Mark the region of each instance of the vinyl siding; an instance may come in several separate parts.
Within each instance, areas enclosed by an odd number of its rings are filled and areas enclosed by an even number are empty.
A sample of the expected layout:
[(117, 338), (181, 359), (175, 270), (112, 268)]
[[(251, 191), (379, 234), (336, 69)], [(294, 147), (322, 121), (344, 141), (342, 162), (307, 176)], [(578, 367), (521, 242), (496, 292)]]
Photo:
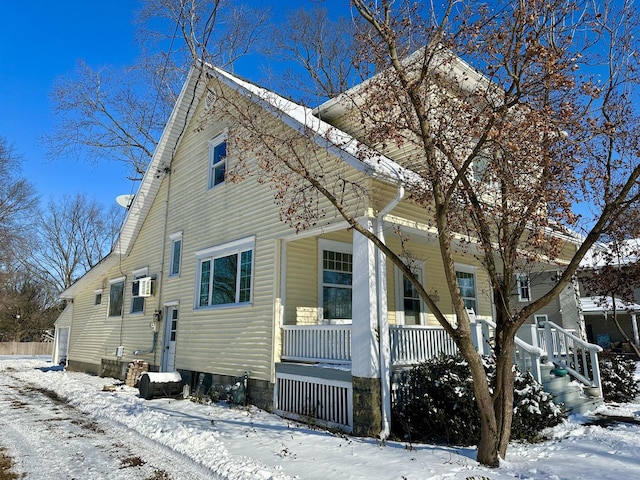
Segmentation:
[[(151, 349), (154, 336), (150, 327), (155, 309), (164, 312), (166, 303), (178, 304), (175, 368), (234, 376), (247, 371), (253, 379), (274, 381), (274, 359), (279, 353), (280, 258), (280, 238), (290, 236), (294, 231), (280, 220), (278, 207), (274, 203), (274, 192), (268, 183), (260, 184), (253, 174), (237, 182), (228, 181), (208, 190), (209, 141), (228, 128), (228, 123), (214, 118), (202, 124), (203, 108), (200, 104), (173, 155), (169, 173), (163, 176), (161, 185), (129, 254), (121, 258), (93, 284), (85, 286), (75, 298), (74, 327), (71, 337), (70, 359), (99, 366), (102, 359), (115, 359), (116, 346), (124, 346), (123, 362), (139, 357), (156, 366), (161, 365), (165, 318), (160, 325), (154, 352), (135, 356), (134, 351)], [(250, 305), (204, 308), (195, 308), (198, 262), (196, 252), (248, 237), (255, 238), (252, 279), (252, 300)], [(130, 314), (132, 271), (148, 266), (148, 274), (156, 276), (158, 294), (145, 300), (144, 314)], [(109, 280), (126, 275), (123, 318), (107, 318)], [(169, 277), (170, 235), (182, 232), (181, 268), (179, 276)], [(292, 287), (290, 294), (311, 302), (310, 307), (317, 309), (317, 279), (314, 274), (312, 292), (305, 290), (303, 281)], [(338, 219), (326, 201), (319, 203), (325, 214), (316, 224), (330, 224)], [(352, 208), (362, 211), (369, 206), (367, 198), (351, 195)], [(236, 165), (237, 153), (228, 144), (227, 175)], [(102, 306), (93, 306), (93, 291), (104, 287)], [(286, 128), (270, 115), (265, 117), (273, 130)], [(334, 162), (320, 151), (318, 164), (326, 166)], [(350, 168), (341, 171), (351, 179), (363, 175)], [(314, 251), (309, 265), (317, 271), (317, 256)], [(316, 239), (310, 239), (311, 248), (316, 248)], [(300, 255), (308, 254), (303, 243)]]

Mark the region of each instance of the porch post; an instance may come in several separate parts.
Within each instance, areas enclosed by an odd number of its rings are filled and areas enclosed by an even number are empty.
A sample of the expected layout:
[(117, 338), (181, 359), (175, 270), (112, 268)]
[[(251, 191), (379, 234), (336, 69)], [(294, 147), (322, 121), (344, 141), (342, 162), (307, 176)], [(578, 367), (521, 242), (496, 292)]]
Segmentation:
[[(380, 399), (381, 391), (377, 333), (376, 255), (375, 246), (365, 237), (354, 230), (353, 239), (353, 270), (352, 293), (352, 371), (353, 393), (353, 434), (360, 436), (376, 436), (380, 431), (381, 420)], [(366, 218), (361, 223), (370, 230), (373, 228), (373, 220)]]
[(631, 316), (631, 320), (633, 331), (634, 342), (636, 345), (640, 345), (640, 341), (639, 336), (637, 321), (637, 314), (632, 312)]

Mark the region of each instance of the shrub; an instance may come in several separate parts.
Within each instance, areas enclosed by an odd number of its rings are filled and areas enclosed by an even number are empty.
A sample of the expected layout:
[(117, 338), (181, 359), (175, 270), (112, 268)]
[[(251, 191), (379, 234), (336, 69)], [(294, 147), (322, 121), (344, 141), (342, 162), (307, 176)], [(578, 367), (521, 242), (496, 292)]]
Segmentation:
[(640, 392), (637, 381), (635, 379), (636, 362), (621, 355), (612, 355), (608, 356), (601, 356), (599, 363), (601, 377), (602, 393), (605, 400), (619, 402), (621, 403), (634, 401)]
[[(403, 429), (396, 434), (407, 434), (416, 440), (456, 445), (476, 445), (480, 436), (480, 423), (473, 388), (473, 383), (467, 362), (460, 355), (452, 356), (442, 355), (414, 367), (408, 374), (400, 390), (395, 412), (396, 425), (399, 424)], [(532, 441), (537, 439), (544, 428), (556, 425), (565, 417), (562, 411), (553, 403), (551, 395), (543, 391), (541, 386), (528, 373), (524, 375), (515, 369), (514, 402), (514, 415), (511, 438)], [(485, 357), (483, 362), (491, 383), (495, 377), (495, 363), (492, 358)]]

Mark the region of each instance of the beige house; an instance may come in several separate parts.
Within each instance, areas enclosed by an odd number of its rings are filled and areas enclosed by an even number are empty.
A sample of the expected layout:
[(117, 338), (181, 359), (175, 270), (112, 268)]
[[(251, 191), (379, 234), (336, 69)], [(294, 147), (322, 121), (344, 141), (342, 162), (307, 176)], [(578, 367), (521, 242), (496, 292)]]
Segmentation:
[[(435, 322), (410, 285), (361, 234), (352, 231), (335, 216), (329, 215), (314, 227), (298, 232), (283, 223), (270, 186), (250, 176), (241, 181), (230, 181), (229, 174), (243, 155), (228, 142), (231, 122), (217, 109), (216, 94), (259, 107), (266, 120), (294, 135), (312, 131), (319, 134), (303, 138), (312, 149), (367, 183), (371, 196), (357, 201), (362, 223), (385, 235), (387, 244), (398, 253), (401, 245), (391, 226), (412, 234), (417, 273), (442, 310), (455, 320), (433, 229), (423, 221), (427, 213), (402, 195), (403, 170), (389, 158), (360, 159), (357, 140), (316, 117), (314, 112), (220, 70), (210, 69), (209, 90), (199, 70), (191, 70), (138, 191), (131, 202), (121, 233), (109, 256), (61, 294), (70, 303), (56, 324), (56, 361), (66, 359), (67, 368), (123, 378), (128, 363), (139, 358), (158, 371), (179, 371), (191, 389), (230, 382), (247, 372), (249, 402), (284, 415), (309, 418), (359, 434), (374, 435), (389, 426), (390, 370), (411, 364), (442, 351), (453, 352), (456, 347)], [(464, 300), (477, 316), (478, 347), (483, 349), (482, 334), (489, 331), (493, 303), (486, 274), (472, 254), (460, 255), (455, 263)], [(322, 118), (346, 129), (350, 126), (340, 119), (347, 113), (334, 104), (324, 105)], [(539, 365), (541, 351), (534, 345), (520, 346), (520, 357), (529, 367)]]

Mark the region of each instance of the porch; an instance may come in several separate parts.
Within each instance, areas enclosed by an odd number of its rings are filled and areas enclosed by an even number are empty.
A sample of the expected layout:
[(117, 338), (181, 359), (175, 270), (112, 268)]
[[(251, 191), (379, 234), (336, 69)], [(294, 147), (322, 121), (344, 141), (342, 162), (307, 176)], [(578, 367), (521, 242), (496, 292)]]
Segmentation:
[[(274, 405), (277, 413), (286, 417), (311, 421), (324, 426), (350, 431), (353, 426), (353, 388), (351, 379), (352, 353), (352, 324), (336, 325), (282, 325), (282, 361), (276, 365), (276, 387), (274, 397)], [(539, 329), (536, 325), (524, 325), (516, 338), (514, 362), (523, 371), (528, 371), (538, 382), (543, 383), (542, 365), (551, 363), (567, 369), (571, 377), (587, 387), (601, 388), (597, 357), (601, 347), (587, 343), (570, 331), (550, 322), (544, 322)], [(452, 339), (441, 326), (389, 325), (390, 375), (442, 354), (455, 354), (458, 350)], [(482, 354), (491, 354), (495, 324), (488, 318), (476, 318), (472, 325), (473, 338), (477, 350)]]

